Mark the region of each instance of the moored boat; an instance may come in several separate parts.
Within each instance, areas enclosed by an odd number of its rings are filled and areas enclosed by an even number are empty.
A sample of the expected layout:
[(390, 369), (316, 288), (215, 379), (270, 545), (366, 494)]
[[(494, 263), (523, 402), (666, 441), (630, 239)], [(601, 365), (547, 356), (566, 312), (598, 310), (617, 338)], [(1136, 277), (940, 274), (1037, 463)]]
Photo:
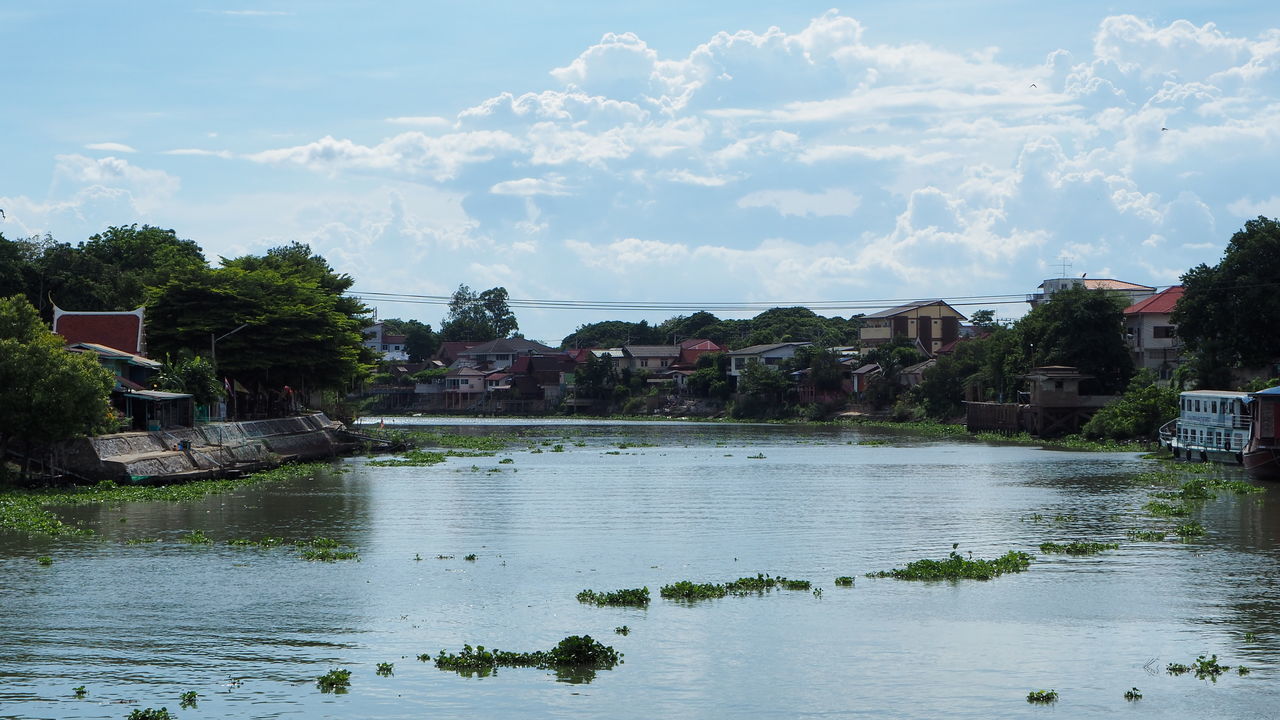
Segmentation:
[(1251, 399), (1249, 393), (1236, 391), (1195, 390), (1182, 392), (1179, 397), (1180, 417), (1161, 430), (1161, 442), (1169, 447), (1175, 456), (1183, 459), (1238, 464), (1243, 464), (1243, 450), (1250, 436), (1252, 417), (1248, 406)]
[(1249, 439), (1243, 453), (1243, 464), (1252, 478), (1264, 480), (1280, 480), (1280, 441), (1277, 437), (1277, 432), (1280, 427), (1280, 387), (1274, 387), (1258, 392), (1249, 394), (1248, 405), (1252, 422)]

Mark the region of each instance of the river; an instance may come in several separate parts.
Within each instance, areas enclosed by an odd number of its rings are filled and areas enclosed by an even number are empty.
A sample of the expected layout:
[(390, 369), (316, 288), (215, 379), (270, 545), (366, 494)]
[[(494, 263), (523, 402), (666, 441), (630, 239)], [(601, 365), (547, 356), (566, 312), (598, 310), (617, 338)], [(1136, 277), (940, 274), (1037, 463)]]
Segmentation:
[[(1208, 534), (1188, 542), (1130, 540), (1125, 532), (1173, 526), (1142, 511), (1152, 488), (1136, 477), (1156, 466), (1134, 454), (1073, 452), (835, 426), (577, 422), (466, 423), (411, 419), (438, 431), (518, 435), (507, 451), (425, 467), (376, 467), (352, 457), (313, 478), (250, 487), (198, 501), (77, 507), (61, 514), (98, 530), (98, 538), (34, 538), (0, 534), (0, 718), (125, 718), (133, 709), (165, 706), (178, 718), (963, 718), (1030, 717), (1056, 712), (1072, 718), (1267, 718), (1280, 716), (1280, 489), (1244, 496), (1222, 493), (1193, 514)], [(513, 650), (549, 649), (567, 635), (588, 634), (625, 654), (625, 662), (582, 683), (534, 668), (505, 668), (488, 677), (465, 677), (416, 658), (469, 644)], [(945, 558), (955, 543), (960, 554), (989, 559), (1016, 549), (1036, 556), (1028, 571), (984, 581), (918, 582), (864, 577), (922, 558)], [(661, 599), (657, 589), (674, 581), (723, 582), (760, 573), (810, 580), (820, 592), (788, 591), (687, 603)], [(307, 562), (289, 547), (239, 548), (227, 539), (330, 537), (359, 551), (359, 561)], [(578, 591), (644, 587), (654, 596), (648, 609), (594, 607), (575, 601)], [(1166, 664), (1214, 654), (1233, 669), (1214, 680), (1165, 673)], [(1120, 543), (1119, 549), (1085, 557), (1040, 554), (1039, 543), (1080, 539)], [(353, 671), (347, 694), (320, 693), (315, 678), (335, 667)], [(1029, 705), (1027, 693), (1052, 688), (1060, 697), (1051, 708)], [(197, 529), (215, 542), (193, 545), (180, 539)], [(198, 706), (179, 709), (179, 695), (197, 691)], [(377, 663), (395, 663), (390, 677), (375, 674)], [(836, 576), (856, 576), (853, 587), (836, 587)], [(1142, 700), (1123, 698), (1135, 686)]]

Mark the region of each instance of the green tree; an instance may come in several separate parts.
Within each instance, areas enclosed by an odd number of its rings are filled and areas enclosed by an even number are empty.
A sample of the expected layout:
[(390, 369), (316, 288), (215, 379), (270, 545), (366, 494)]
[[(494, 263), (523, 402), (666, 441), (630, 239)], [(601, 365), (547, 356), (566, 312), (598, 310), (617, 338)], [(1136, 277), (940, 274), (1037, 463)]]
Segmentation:
[(593, 354), (579, 368), (575, 373), (576, 395), (581, 398), (592, 399), (605, 399), (612, 396), (614, 386), (619, 379), (613, 358), (603, 357), (598, 357)]
[(1276, 333), (1275, 318), (1280, 317), (1280, 297), (1276, 285), (1280, 272), (1280, 223), (1264, 216), (1245, 222), (1245, 227), (1232, 236), (1218, 264), (1211, 267), (1201, 263), (1182, 276), (1184, 294), (1175, 308), (1172, 319), (1186, 348), (1195, 354), (1195, 363), (1201, 387), (1214, 388), (1231, 387), (1230, 369), (1263, 367), (1280, 359), (1280, 334)]
[(60, 441), (105, 430), (113, 424), (108, 395), (115, 382), (112, 374), (102, 368), (93, 354), (69, 352), (60, 337), (46, 330), (35, 308), (21, 295), (0, 299), (0, 459), (4, 458), (9, 448), (20, 446), (28, 456), (36, 449)]
[(442, 341), (469, 341), (484, 342), (512, 336), (518, 331), (518, 322), (508, 303), (509, 298), (506, 288), (498, 287), (476, 293), (463, 283), (452, 295), (448, 312), (441, 326), (439, 336)]
[(760, 418), (780, 415), (784, 408), (785, 395), (790, 385), (785, 375), (778, 370), (760, 362), (749, 362), (738, 375), (737, 397), (730, 412), (736, 417), (753, 417)]
[(664, 342), (662, 335), (646, 321), (634, 322), (611, 320), (582, 325), (563, 339), (561, 347), (566, 349), (577, 348), (596, 348), (621, 347), (625, 345), (652, 345)]
[(218, 401), (224, 397), (225, 389), (210, 361), (203, 357), (184, 353), (175, 360), (166, 358), (159, 373), (153, 378), (156, 389), (171, 392), (192, 394), (196, 403), (208, 405)]
[(1094, 378), (1087, 386), (1092, 394), (1111, 394), (1122, 390), (1133, 373), (1132, 359), (1124, 337), (1124, 301), (1109, 294), (1076, 286), (1054, 293), (1052, 299), (1037, 306), (1014, 325), (1021, 348), (1021, 362), (1017, 363), (1024, 372), (1031, 367), (1058, 365), (1075, 367)]
[(403, 320), (396, 318), (382, 320), (384, 327), (384, 332), (405, 335), (404, 347), (410, 362), (423, 362), (434, 355), (439, 346), (439, 338), (430, 325), (415, 319)]
[(264, 255), (224, 260), (221, 269), (188, 268), (176, 273), (165, 284), (150, 291), (147, 320), (149, 341), (152, 351), (177, 355), (185, 351), (195, 354), (209, 348), (212, 339), (246, 326), (216, 343), (217, 374), (233, 377), (248, 387), (278, 388), (287, 384), (296, 389), (341, 389), (365, 373), (373, 355), (363, 345), (362, 329), (368, 325), (368, 309), (358, 299), (343, 295), (353, 282), (349, 276), (335, 273), (325, 260), (303, 245), (296, 244), (270, 250)]

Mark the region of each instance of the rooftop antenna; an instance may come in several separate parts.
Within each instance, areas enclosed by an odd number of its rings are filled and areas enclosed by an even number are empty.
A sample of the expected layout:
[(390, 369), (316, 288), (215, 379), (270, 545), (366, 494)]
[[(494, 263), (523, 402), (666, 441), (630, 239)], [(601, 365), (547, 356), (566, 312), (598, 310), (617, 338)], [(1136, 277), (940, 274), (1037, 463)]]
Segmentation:
[(1060, 277), (1064, 279), (1067, 275), (1067, 269), (1072, 266), (1067, 255), (1064, 253), (1059, 256), (1059, 264), (1061, 268), (1061, 272)]

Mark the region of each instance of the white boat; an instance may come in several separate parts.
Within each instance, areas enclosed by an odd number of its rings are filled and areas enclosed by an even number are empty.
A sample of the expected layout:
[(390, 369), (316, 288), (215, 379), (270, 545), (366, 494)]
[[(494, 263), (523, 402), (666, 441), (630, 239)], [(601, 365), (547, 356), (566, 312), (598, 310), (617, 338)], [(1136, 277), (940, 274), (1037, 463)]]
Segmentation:
[(1242, 453), (1249, 439), (1251, 426), (1250, 393), (1236, 391), (1194, 390), (1180, 393), (1180, 417), (1161, 428), (1161, 443), (1171, 449), (1175, 457), (1193, 460), (1242, 464)]

